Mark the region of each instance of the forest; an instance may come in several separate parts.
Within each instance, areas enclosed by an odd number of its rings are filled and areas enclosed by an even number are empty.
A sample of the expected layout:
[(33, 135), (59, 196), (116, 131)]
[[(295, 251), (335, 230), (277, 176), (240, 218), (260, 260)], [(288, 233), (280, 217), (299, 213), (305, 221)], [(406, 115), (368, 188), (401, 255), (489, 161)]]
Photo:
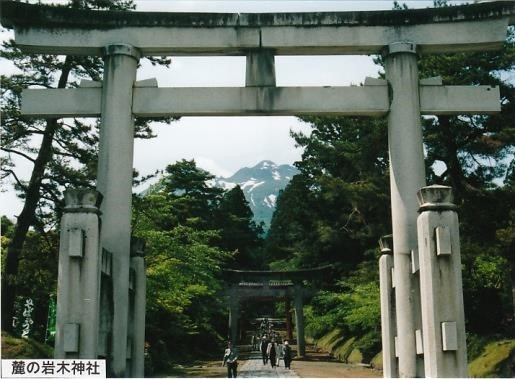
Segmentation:
[[(227, 305), (223, 296), (223, 269), (292, 270), (332, 264), (332, 275), (312, 285), (320, 291), (305, 305), (306, 331), (314, 341), (334, 332), (353, 342), (369, 362), (381, 349), (378, 264), (378, 238), (391, 233), (387, 124), (385, 119), (304, 116), (313, 129), (309, 135), (291, 132), (296, 144), (303, 149), (302, 159), (294, 163), (300, 172), (281, 193), (268, 232), (256, 223), (241, 188), (225, 190), (208, 185), (214, 175), (196, 166), (195, 161), (184, 160), (168, 164), (158, 182), (133, 198), (132, 234), (146, 241), (147, 291), (147, 319), (146, 334), (149, 372), (161, 372), (171, 364), (219, 353), (227, 337)], [(479, 355), (485, 342), (501, 338), (514, 338), (515, 245), (515, 186), (515, 30), (510, 28), (502, 51), (419, 56), (419, 77), (441, 76), (445, 85), (496, 85), (500, 87), (502, 112), (496, 115), (423, 117), (423, 127), (427, 183), (452, 186), (459, 215), (466, 324), (469, 358)], [(23, 332), (23, 323), (12, 324), (12, 318), (22, 319), (24, 301), (31, 299), (34, 305), (31, 316), (30, 337), (51, 346), (53, 341), (48, 321), (55, 303), (60, 219), (63, 213), (63, 191), (67, 188), (95, 188), (99, 123), (75, 119), (28, 120), (20, 116), (21, 90), (31, 85), (43, 88), (75, 88), (81, 78), (100, 80), (103, 66), (100, 58), (23, 54), (11, 40), (3, 43), (0, 56), (18, 68), (18, 74), (1, 75), (2, 139), (1, 175), (14, 181), (14, 189), (24, 202), (23, 209), (15, 221), (2, 216), (2, 325), (5, 332), (19, 337)], [(132, 0), (70, 2), (71, 7), (127, 10), (135, 8)], [(14, 156), (30, 161), (33, 167), (29, 181), (18, 179)], [(136, 120), (136, 138), (155, 138), (150, 120)], [(152, 58), (152, 64), (170, 66), (170, 58)], [(151, 179), (134, 173), (134, 186)], [(438, 0), (434, 6), (448, 6), (445, 1)], [(273, 310), (282, 311), (280, 303)], [(375, 62), (382, 66), (381, 56)]]

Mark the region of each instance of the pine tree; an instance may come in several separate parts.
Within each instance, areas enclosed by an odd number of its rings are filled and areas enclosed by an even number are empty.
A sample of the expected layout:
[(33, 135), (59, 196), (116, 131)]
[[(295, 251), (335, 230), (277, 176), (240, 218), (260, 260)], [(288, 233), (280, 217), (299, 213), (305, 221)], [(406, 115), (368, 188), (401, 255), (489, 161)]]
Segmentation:
[[(514, 160), (514, 128), (512, 120), (515, 116), (515, 86), (508, 81), (502, 79), (503, 73), (515, 71), (515, 29), (511, 27), (503, 49), (499, 51), (422, 56), (418, 63), (421, 77), (441, 76), (444, 84), (449, 85), (491, 85), (500, 87), (502, 113), (490, 116), (440, 116), (424, 120), (424, 141), (427, 148), (427, 164), (430, 169), (430, 181), (452, 186), (460, 202), (467, 193), (496, 187), (497, 183), (507, 180), (509, 164)], [(444, 169), (437, 175), (437, 170), (443, 163)], [(440, 166), (434, 164), (440, 161)]]
[(207, 229), (212, 228), (214, 221), (214, 213), (221, 201), (223, 190), (209, 185), (209, 182), (215, 177), (208, 172), (197, 167), (194, 160), (182, 160), (167, 166), (165, 170), (166, 174), (162, 180), (162, 184), (166, 192), (172, 198), (173, 213), (181, 224), (194, 225)]
[(253, 220), (253, 214), (241, 188), (237, 186), (225, 193), (221, 201), (218, 211), (218, 221), (216, 227), (221, 230), (221, 239), (220, 246), (224, 249), (230, 251), (237, 251), (234, 266), (238, 269), (256, 269), (263, 268), (265, 263), (259, 255), (259, 248), (261, 240), (259, 236), (263, 231)]
[[(299, 177), (295, 177), (278, 199), (278, 205), (269, 234), (268, 253), (277, 252), (279, 259), (285, 259), (285, 253), (290, 249), (297, 266), (304, 267), (338, 262), (349, 270), (362, 260), (364, 251), (376, 246), (378, 237), (389, 230), (390, 218), (387, 191), (388, 182), (387, 178), (388, 164), (384, 121), (365, 118), (326, 118), (314, 117), (305, 119), (312, 123), (313, 129), (309, 136), (299, 133), (293, 135), (298, 145), (304, 147), (302, 161), (295, 163), (301, 173)], [(293, 243), (290, 247), (284, 245), (285, 240)]]

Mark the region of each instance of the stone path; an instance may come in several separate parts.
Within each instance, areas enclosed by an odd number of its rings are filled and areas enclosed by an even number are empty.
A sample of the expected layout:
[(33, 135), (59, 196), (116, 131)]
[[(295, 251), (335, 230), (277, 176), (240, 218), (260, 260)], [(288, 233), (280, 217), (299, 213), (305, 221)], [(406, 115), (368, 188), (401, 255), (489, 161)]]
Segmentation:
[(257, 352), (252, 352), (247, 361), (243, 365), (239, 367), (238, 377), (254, 378), (263, 377), (278, 377), (299, 378), (295, 371), (291, 369), (289, 370), (284, 367), (284, 363), (281, 359), (280, 364), (282, 366), (273, 368), (268, 363), (265, 367), (262, 362), (261, 353)]

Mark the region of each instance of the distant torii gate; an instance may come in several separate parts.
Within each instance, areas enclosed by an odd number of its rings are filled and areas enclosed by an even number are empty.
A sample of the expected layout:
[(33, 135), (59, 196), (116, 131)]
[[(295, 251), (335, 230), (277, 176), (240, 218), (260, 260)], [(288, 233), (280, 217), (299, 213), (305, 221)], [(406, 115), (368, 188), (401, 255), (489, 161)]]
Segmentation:
[(274, 298), (280, 300), (284, 300), (288, 303), (293, 300), (295, 312), (297, 347), (297, 355), (301, 357), (305, 355), (304, 317), (303, 310), (304, 298), (313, 291), (304, 288), (303, 282), (307, 280), (319, 279), (328, 274), (334, 268), (330, 266), (317, 267), (319, 268), (297, 270), (293, 271), (260, 271), (226, 270), (223, 272), (224, 278), (228, 284), (225, 292), (229, 305), (229, 328), (230, 336), (232, 341), (237, 341), (240, 307), (240, 302), (247, 299), (253, 299)]
[[(129, 358), (142, 360), (142, 349), (129, 341), (129, 328), (134, 328), (132, 335), (141, 335), (142, 321), (129, 320), (131, 190), (133, 157), (134, 117), (201, 115), (345, 115), (387, 117), (390, 164), (391, 204), (393, 226), (396, 321), (396, 350), (399, 375), (403, 377), (423, 376), (443, 376), (466, 376), (463, 319), (444, 324), (446, 336), (458, 336), (457, 348), (445, 351), (446, 356), (460, 357), (443, 372), (436, 368), (439, 358), (433, 355), (433, 342), (441, 338), (441, 334), (424, 335), (423, 342), (427, 363), (416, 350), (416, 333), (422, 337), (422, 323), (436, 312), (431, 306), (424, 308), (428, 313), (421, 314), (419, 280), (411, 272), (413, 257), (417, 258), (417, 193), (425, 184), (421, 114), (473, 114), (499, 112), (499, 89), (488, 86), (444, 86), (439, 78), (419, 79), (415, 54), (442, 53), (499, 49), (505, 41), (507, 26), (515, 22), (515, 2), (500, 1), (434, 9), (358, 12), (243, 14), (196, 14), (141, 12), (92, 11), (0, 1), (1, 25), (14, 28), (16, 44), (28, 53), (103, 56), (105, 63), (103, 82), (84, 82), (76, 89), (30, 89), (23, 92), (22, 115), (42, 118), (100, 116), (102, 120), (97, 187), (104, 199), (101, 204), (102, 227), (97, 257), (103, 250), (110, 251), (112, 259), (112, 322), (109, 367), (114, 376), (142, 376), (141, 369), (128, 369)], [(276, 87), (274, 61), (275, 55), (334, 55), (339, 54), (384, 54), (386, 80), (367, 80), (362, 87)], [(138, 60), (149, 55), (246, 55), (246, 85), (238, 88), (157, 88), (155, 80), (135, 82)], [(92, 329), (76, 320), (56, 326), (61, 344), (73, 339), (72, 351), (66, 356), (92, 358), (99, 356), (95, 343), (88, 343), (88, 350), (82, 350), (80, 339), (97, 339), (96, 327)], [(61, 250), (75, 245), (85, 235), (76, 227), (72, 233), (63, 235)], [(81, 305), (99, 304), (98, 299), (88, 299)], [(80, 262), (83, 257), (74, 251), (68, 254)], [(74, 211), (70, 211), (66, 222), (72, 222)], [(93, 269), (100, 273), (98, 258)], [(439, 237), (448, 233), (441, 228)], [(73, 305), (64, 303), (64, 310)]]

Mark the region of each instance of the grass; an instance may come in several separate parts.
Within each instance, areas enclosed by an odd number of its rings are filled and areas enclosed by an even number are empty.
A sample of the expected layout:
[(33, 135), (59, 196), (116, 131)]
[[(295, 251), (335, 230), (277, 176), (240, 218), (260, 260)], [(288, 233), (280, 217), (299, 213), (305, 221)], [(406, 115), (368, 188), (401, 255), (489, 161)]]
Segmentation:
[(469, 364), (469, 373), (470, 377), (513, 377), (515, 373), (515, 339), (506, 339), (489, 343), (483, 348), (483, 353)]
[[(476, 337), (472, 342), (470, 347), (469, 373), (469, 377), (515, 377), (515, 339), (504, 339), (492, 340), (496, 337), (491, 336), (489, 337)], [(360, 350), (356, 348), (356, 338), (345, 339), (339, 329), (335, 329), (322, 337), (316, 342), (316, 346), (328, 352), (339, 361), (351, 363), (359, 363), (364, 359)], [(371, 360), (374, 367), (382, 367), (382, 356), (380, 352)]]
[(317, 342), (316, 345), (321, 348), (330, 351), (332, 346), (330, 345), (334, 345), (334, 342), (342, 338), (342, 333), (340, 329), (335, 329), (321, 337)]
[(381, 351), (375, 355), (371, 361), (371, 366), (375, 369), (382, 369), (383, 367), (383, 360), (382, 351)]
[(357, 338), (353, 337), (352, 337), (340, 345), (335, 349), (332, 352), (335, 358), (343, 362), (347, 362), (348, 358), (353, 350), (354, 350), (354, 346), (353, 346)]
[(53, 349), (49, 346), (30, 339), (16, 338), (3, 331), (1, 333), (1, 354), (3, 359), (16, 359), (21, 358), (30, 359), (28, 358), (36, 359), (53, 358)]

